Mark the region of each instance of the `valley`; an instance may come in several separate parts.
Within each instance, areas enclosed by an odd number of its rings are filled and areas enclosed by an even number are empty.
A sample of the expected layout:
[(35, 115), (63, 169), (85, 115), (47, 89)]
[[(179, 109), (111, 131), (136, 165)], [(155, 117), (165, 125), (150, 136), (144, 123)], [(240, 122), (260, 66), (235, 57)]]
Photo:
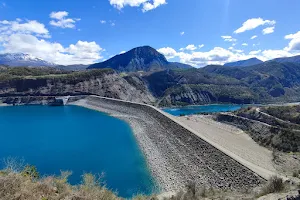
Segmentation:
[[(204, 185), (215, 190), (229, 190), (236, 194), (247, 189), (260, 190), (267, 181), (275, 175), (298, 185), (298, 177), (293, 177), (294, 169), (300, 167), (297, 154), (287, 154), (287, 152), (299, 152), (299, 142), (298, 107), (272, 107), (271, 104), (287, 103), (300, 101), (300, 64), (296, 62), (291, 63), (271, 61), (267, 62), (260, 62), (248, 66), (249, 61), (224, 66), (218, 65), (210, 65), (203, 68), (195, 68), (184, 64), (168, 62), (164, 56), (149, 46), (135, 48), (101, 63), (87, 66), (83, 65), (74, 65), (67, 67), (39, 66), (13, 67), (5, 65), (0, 67), (0, 105), (43, 105), (52, 104), (57, 97), (70, 96), (68, 104), (79, 106), (109, 114), (113, 117), (123, 120), (129, 124), (146, 160), (150, 171), (162, 192), (169, 192), (174, 193), (183, 189), (192, 182), (198, 186)], [(231, 104), (233, 112), (175, 117), (163, 112), (158, 108), (212, 104)], [(264, 107), (242, 107), (249, 104), (260, 104)]]

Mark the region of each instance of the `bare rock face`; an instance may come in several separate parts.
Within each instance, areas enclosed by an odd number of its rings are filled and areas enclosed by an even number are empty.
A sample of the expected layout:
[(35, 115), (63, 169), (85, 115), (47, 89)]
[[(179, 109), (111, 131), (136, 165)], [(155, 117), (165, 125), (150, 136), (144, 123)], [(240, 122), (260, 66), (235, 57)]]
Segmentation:
[(53, 78), (49, 77), (41, 78), (28, 78), (12, 80), (5, 82), (0, 82), (0, 96), (26, 96), (30, 95), (35, 96), (47, 96), (80, 95), (91, 94), (130, 101), (144, 103), (151, 103), (155, 101), (155, 99), (148, 90), (146, 86), (143, 85), (144, 83), (138, 79), (132, 78), (129, 83), (126, 79), (121, 77), (116, 73), (111, 71), (106, 73), (99, 75), (87, 77), (59, 77)]

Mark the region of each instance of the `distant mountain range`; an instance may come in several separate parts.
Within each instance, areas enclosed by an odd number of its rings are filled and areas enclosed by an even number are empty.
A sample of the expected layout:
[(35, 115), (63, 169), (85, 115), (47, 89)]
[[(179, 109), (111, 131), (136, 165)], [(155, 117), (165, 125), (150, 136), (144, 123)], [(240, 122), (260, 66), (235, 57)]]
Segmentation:
[(288, 57), (278, 58), (271, 60), (273, 61), (281, 63), (289, 62), (294, 63), (300, 63), (300, 55), (298, 56)]
[(186, 68), (192, 68), (192, 66), (180, 63), (168, 62), (164, 55), (160, 53), (155, 49), (149, 46), (144, 46), (142, 47), (138, 47), (131, 50), (127, 52), (113, 57), (103, 62), (94, 64), (89, 66), (88, 69), (92, 69), (111, 68), (119, 72), (126, 72), (147, 71), (154, 71), (167, 69)]
[(238, 61), (237, 62), (233, 62), (224, 64), (224, 66), (237, 67), (246, 67), (254, 65), (263, 63), (264, 62), (256, 58), (250, 58), (250, 59)]
[[(20, 53), (14, 53), (0, 54), (0, 65), (4, 65), (12, 67), (20, 67), (24, 66), (29, 67), (52, 67), (63, 70), (72, 71), (80, 71), (88, 69), (94, 69), (111, 68), (118, 72), (135, 72), (139, 71), (150, 72), (163, 70), (170, 69), (185, 69), (194, 68), (191, 66), (186, 64), (175, 62), (170, 62), (160, 53), (155, 49), (149, 46), (141, 46), (133, 49), (127, 52), (113, 57), (103, 62), (97, 63), (90, 65), (58, 65), (35, 57), (28, 54)], [(227, 63), (223, 66), (230, 67), (247, 67), (264, 63), (264, 62), (254, 57), (246, 60), (242, 60), (235, 62)], [(288, 62), (293, 63), (300, 63), (300, 56), (278, 58), (265, 62), (271, 62), (284, 63)]]
[[(233, 62), (224, 64), (224, 66), (235, 67), (247, 67), (264, 63), (264, 62), (256, 58), (250, 58), (250, 59), (238, 61), (237, 62)], [(278, 58), (271, 60), (265, 62), (271, 62), (286, 63), (290, 62), (291, 63), (296, 63), (300, 64), (300, 54), (299, 56), (287, 57)]]
[(26, 66), (31, 67), (43, 67), (41, 66), (48, 67), (52, 67), (56, 65), (54, 64), (32, 56), (28, 54), (20, 53), (8, 53), (6, 54), (0, 54), (0, 65), (6, 65), (16, 67)]

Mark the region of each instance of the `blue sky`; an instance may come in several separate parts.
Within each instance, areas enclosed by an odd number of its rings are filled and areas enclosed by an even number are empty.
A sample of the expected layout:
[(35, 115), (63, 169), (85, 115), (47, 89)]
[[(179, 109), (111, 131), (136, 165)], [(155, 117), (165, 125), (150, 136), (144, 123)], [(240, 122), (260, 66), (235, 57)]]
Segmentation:
[(138, 46), (149, 45), (155, 48), (165, 55), (171, 61), (179, 61), (199, 67), (209, 64), (222, 64), (227, 62), (255, 57), (265, 60), (285, 56), (291, 56), (300, 54), (300, 25), (299, 18), (300, 0), (294, 0), (164, 0), (87, 0), (83, 1), (57, 0), (48, 1), (24, 0), (0, 0), (0, 53), (13, 53), (18, 52), (27, 53), (45, 60), (61, 64), (87, 64), (104, 60), (114, 55)]

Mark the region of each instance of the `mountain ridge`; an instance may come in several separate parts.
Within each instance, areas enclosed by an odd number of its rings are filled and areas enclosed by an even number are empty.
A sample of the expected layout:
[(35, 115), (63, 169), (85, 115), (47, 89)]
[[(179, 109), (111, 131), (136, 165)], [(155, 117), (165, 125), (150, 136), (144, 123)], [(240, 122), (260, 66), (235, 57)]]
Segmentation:
[(235, 62), (226, 63), (222, 66), (235, 67), (246, 67), (254, 65), (263, 63), (264, 62), (260, 60), (255, 57), (252, 58), (244, 60), (240, 60)]

